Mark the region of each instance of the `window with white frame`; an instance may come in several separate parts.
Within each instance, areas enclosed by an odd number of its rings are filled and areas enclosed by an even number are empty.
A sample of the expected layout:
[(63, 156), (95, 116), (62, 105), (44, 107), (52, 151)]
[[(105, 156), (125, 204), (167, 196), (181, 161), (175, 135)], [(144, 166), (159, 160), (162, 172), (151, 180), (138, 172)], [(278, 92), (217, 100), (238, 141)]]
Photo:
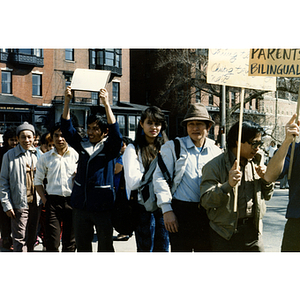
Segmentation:
[(32, 95), (35, 96), (42, 96), (42, 75), (40, 74), (32, 74)]
[(4, 94), (11, 94), (12, 92), (12, 73), (9, 71), (2, 71), (1, 74), (1, 92)]
[(75, 49), (67, 48), (65, 50), (65, 60), (70, 61), (74, 61), (74, 50)]

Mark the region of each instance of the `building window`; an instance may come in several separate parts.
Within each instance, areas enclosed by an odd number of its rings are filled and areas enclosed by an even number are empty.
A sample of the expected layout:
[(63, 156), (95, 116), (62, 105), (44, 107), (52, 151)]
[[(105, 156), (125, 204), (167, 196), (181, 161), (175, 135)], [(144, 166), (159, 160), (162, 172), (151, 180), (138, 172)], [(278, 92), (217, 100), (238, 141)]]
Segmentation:
[(120, 83), (118, 82), (113, 82), (113, 92), (112, 90), (113, 96), (113, 105), (117, 105), (119, 101), (120, 97), (119, 98), (120, 94)]
[(117, 121), (119, 125), (119, 129), (121, 134), (123, 135), (121, 136), (126, 136), (126, 129), (125, 116), (123, 115), (118, 115), (117, 117)]
[(13, 50), (20, 54), (30, 55), (34, 55), (38, 57), (43, 57), (43, 49), (39, 49), (35, 48), (34, 49), (30, 48), (26, 48), (22, 49), (17, 49)]
[(2, 88), (1, 92), (5, 94), (11, 94), (12, 92), (12, 76), (10, 71), (2, 71), (1, 74), (1, 84)]
[(129, 137), (133, 140), (135, 140), (135, 134), (137, 126), (138, 121), (135, 116), (129, 116)]
[(74, 49), (65, 49), (65, 60), (72, 61), (74, 61)]
[(90, 49), (89, 61), (90, 61), (90, 69), (110, 70), (116, 75), (121, 76), (122, 74), (122, 49)]
[(120, 49), (104, 49), (103, 52), (105, 61), (105, 65), (118, 67), (119, 69), (121, 66), (121, 60)]
[(18, 49), (18, 53), (23, 54), (32, 55), (33, 49), (25, 48), (27, 49)]
[(69, 86), (71, 85), (72, 77), (73, 73), (70, 72), (70, 74), (68, 71), (64, 71), (66, 72), (63, 72), (65, 80), (65, 89)]
[(35, 56), (39, 57), (43, 57), (43, 49), (33, 49), (33, 52)]
[(92, 102), (93, 105), (97, 105), (98, 104), (99, 92), (91, 92), (91, 96)]
[(90, 50), (90, 64), (95, 65), (96, 65), (96, 51), (94, 50)]
[(32, 95), (35, 96), (42, 96), (42, 75), (38, 74), (32, 74)]

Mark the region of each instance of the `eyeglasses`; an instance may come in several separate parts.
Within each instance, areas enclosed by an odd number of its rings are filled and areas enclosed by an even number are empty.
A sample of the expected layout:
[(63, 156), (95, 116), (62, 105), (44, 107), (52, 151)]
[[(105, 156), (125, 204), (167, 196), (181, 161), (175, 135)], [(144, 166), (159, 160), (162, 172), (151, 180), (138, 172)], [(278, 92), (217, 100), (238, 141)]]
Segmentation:
[(259, 147), (260, 148), (263, 144), (263, 142), (261, 141), (257, 141), (253, 142), (246, 142), (250, 144), (253, 149), (255, 149)]

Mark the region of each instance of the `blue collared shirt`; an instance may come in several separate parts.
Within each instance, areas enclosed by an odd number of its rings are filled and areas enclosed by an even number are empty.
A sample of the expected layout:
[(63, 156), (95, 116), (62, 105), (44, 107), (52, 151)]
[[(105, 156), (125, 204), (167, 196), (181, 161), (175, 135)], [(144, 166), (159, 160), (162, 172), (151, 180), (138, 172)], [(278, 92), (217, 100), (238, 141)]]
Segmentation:
[[(220, 154), (221, 150), (216, 147), (214, 148), (208, 147), (207, 143), (201, 148), (197, 148), (188, 135), (180, 140), (182, 140), (186, 148), (188, 153), (186, 169), (181, 181), (176, 190), (173, 196), (176, 199), (184, 201), (193, 202), (200, 202), (200, 185), (202, 178), (202, 169), (205, 164), (214, 157)], [(212, 153), (213, 150), (216, 153)]]

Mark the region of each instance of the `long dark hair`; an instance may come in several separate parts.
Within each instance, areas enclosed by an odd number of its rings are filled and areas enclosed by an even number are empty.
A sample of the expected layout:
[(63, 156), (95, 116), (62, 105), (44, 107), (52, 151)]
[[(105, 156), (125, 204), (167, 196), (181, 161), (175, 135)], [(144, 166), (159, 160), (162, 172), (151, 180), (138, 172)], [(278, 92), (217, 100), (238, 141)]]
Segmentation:
[[(134, 143), (137, 155), (140, 151), (142, 160), (142, 162), (146, 172), (147, 171), (152, 161), (157, 155), (161, 147), (168, 139), (165, 131), (167, 127), (167, 122), (166, 124), (165, 116), (161, 109), (155, 106), (151, 106), (142, 112), (139, 124), (136, 133), (136, 137)], [(151, 147), (148, 143), (145, 137), (145, 134), (142, 134), (143, 130), (140, 124), (144, 122), (147, 118), (155, 122), (161, 123), (161, 130), (159, 135), (155, 138), (154, 145), (156, 147)]]

